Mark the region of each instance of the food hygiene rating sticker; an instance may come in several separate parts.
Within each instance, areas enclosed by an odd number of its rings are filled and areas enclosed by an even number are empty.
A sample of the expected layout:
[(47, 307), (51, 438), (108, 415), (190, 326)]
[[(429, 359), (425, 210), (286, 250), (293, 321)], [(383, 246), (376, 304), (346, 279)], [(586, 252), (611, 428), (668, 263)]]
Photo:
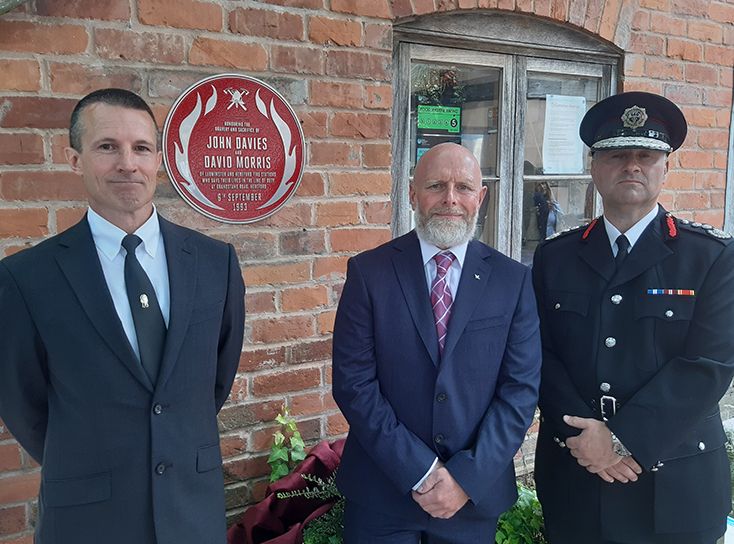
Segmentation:
[(300, 182), (304, 166), (304, 138), (300, 124), (292, 108), (275, 89), (257, 79), (237, 74), (221, 74), (203, 79), (190, 87), (177, 99), (167, 117), (163, 133), (163, 154), (165, 167), (175, 189), (188, 204), (206, 216), (223, 222), (241, 224), (255, 222), (276, 212), (294, 193)]

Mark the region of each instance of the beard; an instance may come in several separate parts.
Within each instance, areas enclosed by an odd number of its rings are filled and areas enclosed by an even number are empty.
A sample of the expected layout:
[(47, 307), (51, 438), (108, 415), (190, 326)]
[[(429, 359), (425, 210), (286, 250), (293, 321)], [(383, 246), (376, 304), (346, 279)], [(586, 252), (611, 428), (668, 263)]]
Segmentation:
[[(416, 230), (422, 239), (442, 249), (453, 247), (469, 241), (473, 236), (477, 223), (478, 211), (470, 216), (458, 208), (434, 208), (425, 214), (420, 208), (416, 208)], [(461, 213), (461, 220), (439, 218), (437, 214), (445, 213)]]

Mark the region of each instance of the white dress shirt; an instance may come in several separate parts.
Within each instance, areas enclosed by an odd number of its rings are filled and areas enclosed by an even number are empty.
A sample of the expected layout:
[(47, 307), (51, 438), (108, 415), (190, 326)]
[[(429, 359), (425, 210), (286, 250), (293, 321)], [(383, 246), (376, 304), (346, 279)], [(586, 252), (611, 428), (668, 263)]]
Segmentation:
[(617, 238), (623, 234), (627, 237), (629, 244), (628, 253), (630, 253), (644, 230), (654, 219), (657, 215), (659, 206), (657, 203), (652, 210), (631, 227), (624, 233), (621, 232), (604, 217), (604, 223), (614, 257), (616, 257), (618, 250), (616, 242)]
[[(111, 223), (89, 208), (87, 213), (87, 217), (105, 279), (117, 313), (130, 344), (139, 360), (140, 356), (134, 323), (126, 291), (124, 275), (124, 264), (127, 253), (121, 245), (122, 240), (127, 233)], [(170, 304), (169, 279), (164, 243), (160, 228), (157, 212), (154, 207), (152, 215), (135, 233), (143, 241), (136, 249), (136, 256), (149, 278), (156, 294), (166, 326), (169, 322)]]

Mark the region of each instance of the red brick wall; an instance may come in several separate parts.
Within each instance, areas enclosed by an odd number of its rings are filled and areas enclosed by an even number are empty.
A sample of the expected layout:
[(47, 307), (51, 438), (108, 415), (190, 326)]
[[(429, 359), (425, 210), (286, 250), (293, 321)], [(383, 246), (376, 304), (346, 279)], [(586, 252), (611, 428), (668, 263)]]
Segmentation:
[[(674, 156), (664, 204), (683, 216), (722, 225), (734, 55), (734, 1), (660, 0), (253, 0), (248, 8), (223, 0), (76, 0), (72, 1), (36, 0), (0, 17), (0, 256), (11, 254), (73, 224), (86, 209), (82, 185), (63, 163), (68, 117), (76, 100), (94, 88), (117, 85), (137, 91), (151, 103), (161, 124), (172, 101), (188, 86), (206, 75), (231, 71), (246, 73), (269, 81), (291, 102), (302, 122), (307, 141), (307, 170), (295, 197), (274, 216), (250, 226), (232, 226), (213, 222), (194, 212), (177, 197), (162, 172), (159, 180), (158, 207), (166, 217), (232, 243), (237, 247), (248, 286), (246, 343), (232, 394), (220, 417), (227, 484), (227, 504), (233, 516), (262, 495), (273, 418), (284, 403), (298, 417), (303, 435), (311, 442), (347, 431), (330, 395), (330, 333), (348, 256), (390, 239), (390, 157), (392, 20), (439, 11), (488, 9), (515, 10), (561, 21), (612, 42), (626, 52), (622, 87), (662, 92), (682, 105), (691, 125), (685, 147)], [(0, 542), (30, 544), (39, 471), (0, 423)]]

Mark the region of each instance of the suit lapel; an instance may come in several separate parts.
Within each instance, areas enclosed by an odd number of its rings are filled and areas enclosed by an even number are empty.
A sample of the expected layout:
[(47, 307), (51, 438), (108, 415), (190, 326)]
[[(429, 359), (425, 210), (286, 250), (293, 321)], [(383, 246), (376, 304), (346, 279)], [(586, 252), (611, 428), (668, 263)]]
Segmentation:
[(444, 360), (452, 352), (481, 299), (490, 277), (492, 269), (490, 262), (491, 252), (483, 245), (474, 241), (470, 241), (467, 250), (455, 299), (452, 307), (443, 354)]
[(152, 392), (153, 387), (137, 358), (126, 336), (108, 289), (86, 217), (76, 225), (68, 230), (59, 237), (60, 248), (56, 255), (56, 259), (63, 273), (92, 324), (112, 351), (128, 369), (133, 376)]
[(169, 323), (158, 382), (158, 386), (163, 386), (169, 378), (177, 360), (191, 316), (196, 285), (196, 276), (195, 272), (197, 259), (195, 249), (187, 243), (187, 231), (171, 223), (159, 216), (160, 227), (164, 242), (169, 276), (170, 306)]
[(583, 260), (598, 274), (602, 276), (607, 282), (611, 279), (615, 271), (615, 266), (610, 244), (602, 218), (599, 218), (596, 224), (588, 233), (587, 239), (581, 241), (582, 246), (579, 252), (579, 256)]
[(397, 250), (393, 258), (393, 265), (402, 291), (416, 328), (435, 366), (439, 364), (438, 341), (429, 295), (427, 290), (420, 246), (417, 236), (414, 231), (407, 235), (395, 240), (393, 245)]

